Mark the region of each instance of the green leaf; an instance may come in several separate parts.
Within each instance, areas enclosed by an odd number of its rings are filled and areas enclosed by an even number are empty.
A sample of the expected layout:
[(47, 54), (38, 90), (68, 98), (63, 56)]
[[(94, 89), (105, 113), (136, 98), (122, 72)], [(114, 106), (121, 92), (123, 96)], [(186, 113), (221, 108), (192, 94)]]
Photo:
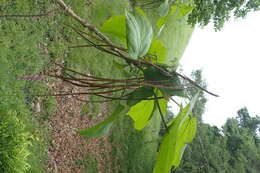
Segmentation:
[(192, 142), (192, 141), (195, 136), (197, 129), (197, 118), (193, 117), (188, 117), (182, 125), (180, 129), (180, 138), (184, 143), (188, 143)]
[(122, 70), (128, 66), (127, 64), (123, 64), (118, 62), (114, 60), (113, 61), (113, 67), (117, 68), (118, 70)]
[(124, 110), (124, 106), (120, 105), (118, 105), (114, 111), (110, 116), (100, 123), (96, 124), (98, 125), (92, 126), (92, 127), (77, 131), (77, 133), (81, 135), (82, 136), (90, 138), (95, 137), (101, 137), (105, 135), (109, 130), (113, 123), (118, 117), (120, 113)]
[[(165, 75), (164, 73), (154, 67), (150, 66), (144, 70), (144, 77), (145, 81), (149, 82), (154, 81), (165, 81), (170, 79), (170, 77)], [(163, 67), (165, 66), (159, 66), (162, 68), (165, 70), (167, 69)]]
[[(144, 77), (145, 81), (150, 82), (150, 83), (157, 82), (154, 84), (161, 85), (168, 87), (176, 88), (176, 90), (167, 88), (160, 88), (160, 90), (164, 95), (166, 97), (175, 96), (186, 97), (185, 91), (181, 89), (182, 87), (181, 81), (180, 80), (178, 76), (176, 75), (170, 76), (172, 77), (167, 76), (159, 70), (153, 67), (148, 67), (144, 72)], [(163, 66), (159, 66), (161, 67), (165, 69)]]
[(194, 117), (189, 117), (191, 116), (187, 117), (183, 123), (179, 126), (177, 139), (175, 149), (175, 156), (173, 160), (172, 165), (173, 166), (176, 168), (179, 166), (181, 159), (187, 143), (193, 142), (192, 141), (195, 136), (197, 127), (196, 121), (197, 122), (196, 118)]
[(173, 165), (174, 169), (175, 168), (179, 166), (181, 159), (187, 143), (190, 143), (193, 139), (196, 133), (196, 129), (197, 125), (196, 122), (196, 118), (191, 117), (191, 111), (196, 102), (198, 98), (198, 93), (185, 108), (181, 108), (180, 111), (176, 117), (169, 123), (168, 124), (170, 128), (169, 131), (163, 138), (157, 158), (153, 173), (169, 173)]
[(156, 56), (157, 60), (156, 58), (155, 64), (156, 63), (166, 64), (167, 63), (166, 59), (167, 55), (167, 50), (162, 41), (158, 40), (153, 40), (150, 48), (148, 52), (150, 54)]
[(133, 106), (134, 105), (142, 100), (147, 98), (153, 96), (153, 88), (149, 87), (141, 87), (137, 89), (132, 92), (128, 97), (127, 103), (129, 106)]
[(153, 112), (154, 108), (154, 101), (152, 100), (144, 100), (142, 101), (141, 101), (135, 105), (131, 107), (131, 108), (127, 114), (135, 121), (134, 124), (135, 129), (140, 130), (144, 128), (147, 124), (149, 119)]
[(126, 20), (125, 16), (121, 15), (115, 15), (117, 16), (113, 16), (104, 22), (100, 29), (101, 31), (110, 35), (116, 38), (121, 41), (125, 44), (126, 42)]
[(153, 36), (153, 32), (152, 27), (144, 13), (141, 9), (135, 9), (135, 11), (131, 13), (126, 11), (126, 35), (128, 50), (129, 56), (135, 59), (142, 57), (147, 53), (150, 47), (152, 40)]
[(157, 12), (158, 12), (160, 17), (163, 17), (167, 15), (169, 11), (169, 0), (166, 0), (158, 7)]
[(176, 5), (172, 5), (174, 6), (171, 6), (170, 11), (166, 16), (159, 18), (157, 22), (156, 23), (157, 32), (157, 36), (159, 36), (165, 25), (165, 24), (170, 16), (174, 14), (177, 10), (177, 6)]
[(193, 10), (195, 8), (192, 6), (183, 4), (179, 4), (178, 7), (179, 7), (179, 11), (178, 18), (184, 17), (185, 16)]

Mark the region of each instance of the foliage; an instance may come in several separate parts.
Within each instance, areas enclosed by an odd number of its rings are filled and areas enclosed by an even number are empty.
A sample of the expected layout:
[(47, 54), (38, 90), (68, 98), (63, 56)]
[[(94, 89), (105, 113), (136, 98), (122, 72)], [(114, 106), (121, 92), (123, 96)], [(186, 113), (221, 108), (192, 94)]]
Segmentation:
[(85, 137), (91, 138), (92, 137), (98, 137), (103, 136), (107, 133), (114, 121), (118, 119), (118, 115), (123, 111), (124, 107), (122, 105), (118, 105), (115, 109), (113, 113), (110, 116), (100, 123), (87, 129), (83, 130), (79, 130), (78, 133), (81, 135)]
[(113, 37), (117, 38), (118, 39), (124, 43), (126, 43), (126, 20), (125, 16), (121, 15), (116, 15), (114, 16), (113, 16), (104, 22), (101, 28), (101, 31), (105, 33), (107, 33)]
[(27, 161), (30, 154), (29, 147), (32, 143), (31, 142), (32, 137), (27, 131), (24, 124), (16, 117), (20, 116), (14, 111), (8, 111), (0, 107), (0, 113), (1, 117), (0, 122), (0, 170), (1, 172), (12, 173), (21, 173), (25, 172), (29, 170), (30, 166)]
[(175, 117), (169, 125), (170, 126), (169, 131), (164, 137), (163, 137), (158, 156), (156, 164), (154, 169), (154, 173), (165, 173), (170, 172), (171, 168), (172, 167), (176, 168), (179, 166), (181, 158), (186, 146), (186, 144), (191, 142), (194, 137), (196, 133), (196, 118), (193, 118), (190, 116), (191, 112), (193, 106), (196, 101), (197, 97), (195, 97), (193, 101), (188, 105), (184, 108), (180, 110), (179, 114)]
[(250, 0), (246, 1), (242, 0), (217, 0), (219, 1), (206, 0), (200, 1), (202, 0), (194, 0), (194, 8), (192, 12), (189, 16), (188, 21), (190, 24), (194, 25), (198, 22), (201, 26), (205, 26), (211, 22), (215, 23), (214, 24), (215, 30), (219, 30), (223, 27), (225, 22), (231, 18), (233, 16), (237, 18), (242, 18), (246, 16), (249, 12), (256, 11), (260, 9), (260, 1), (258, 0)]
[[(87, 63), (89, 69), (96, 72), (95, 74), (115, 75), (122, 76), (118, 72), (114, 72), (114, 69), (110, 70), (109, 68), (100, 68), (101, 64), (94, 64), (102, 58), (102, 61), (106, 67), (110, 67), (111, 64), (103, 58), (103, 54), (95, 51), (89, 51), (88, 61), (86, 63), (84, 53), (76, 53), (76, 51), (68, 51), (68, 49), (64, 42), (73, 42), (72, 37), (72, 32), (62, 26), (52, 25), (55, 20), (55, 23), (75, 24), (70, 20), (65, 20), (56, 15), (54, 20), (49, 20), (41, 19), (34, 20), (28, 19), (30, 22), (25, 19), (16, 19), (12, 21), (2, 20), (0, 21), (4, 23), (3, 30), (12, 32), (3, 32), (2, 35), (4, 46), (1, 47), (4, 57), (8, 57), (13, 64), (9, 66), (1, 62), (1, 72), (3, 71), (4, 77), (13, 79), (17, 75), (22, 75), (39, 73), (45, 63), (42, 50), (48, 50), (48, 54), (52, 58), (63, 57), (69, 61), (77, 64), (82, 63), (80, 66), (85, 67)], [(30, 104), (33, 99), (31, 91), (38, 94), (44, 92), (37, 88), (45, 88), (38, 84), (35, 90), (35, 83), (28, 81), (18, 81), (21, 85), (14, 90), (13, 83), (9, 82), (3, 85), (1, 84), (1, 88), (5, 97), (1, 100), (1, 104), (11, 104), (17, 108), (20, 116), (25, 114), (19, 109), (22, 102), (25, 102), (30, 109)], [(49, 6), (48, 3), (40, 2), (42, 1), (33, 2), (23, 0), (19, 1), (8, 1), (7, 4), (14, 7), (4, 8), (6, 7), (0, 9), (13, 9), (12, 14), (23, 13), (28, 14), (32, 12), (36, 14), (42, 11), (46, 11)], [(99, 14), (90, 16), (91, 20), (97, 17), (98, 20), (92, 20), (94, 22), (100, 21), (100, 16), (105, 18), (115, 12), (110, 10), (107, 14), (104, 13), (104, 9), (100, 4), (99, 6), (94, 4), (93, 6)], [(77, 12), (78, 12), (85, 17), (89, 15), (81, 6), (78, 6), (79, 1), (70, 3), (77, 8)], [(151, 53), (159, 57), (157, 62), (163, 63), (164, 59), (160, 60), (160, 54), (164, 55), (166, 51), (160, 53), (153, 51)], [(19, 96), (15, 99), (17, 91), (24, 91), (26, 99)], [(54, 107), (55, 104), (50, 100), (46, 100), (47, 107)], [(12, 92), (16, 94), (10, 99), (5, 99), (10, 96)], [(6, 27), (5, 24), (9, 24), (16, 29)], [(35, 168), (31, 172), (41, 171), (39, 169)], [(41, 6), (41, 10), (35, 7), (36, 4)], [(107, 5), (114, 6), (115, 1), (110, 3)], [(71, 55), (75, 58), (67, 58), (67, 54)], [(30, 120), (27, 121), (27, 127), (29, 127)], [(33, 152), (40, 153), (37, 149)], [(96, 58), (89, 58), (93, 55)], [(19, 63), (16, 61), (19, 56)], [(40, 161), (43, 158), (36, 158)], [(116, 3), (120, 5), (122, 1)], [(97, 3), (102, 3), (102, 1), (98, 1)], [(39, 46), (44, 48), (42, 49), (37, 47)], [(15, 102), (20, 99), (19, 103)], [(31, 114), (28, 114), (29, 117), (31, 118)], [(12, 103), (8, 102), (12, 99)], [(38, 133), (38, 129), (34, 133)], [(51, 114), (51, 111), (46, 113)], [(84, 1), (80, 1), (81, 4)], [(4, 12), (10, 12), (9, 10)], [(78, 58), (81, 56), (82, 59)], [(161, 44), (162, 47), (165, 47)]]
[[(155, 173), (163, 171), (165, 173), (169, 172), (172, 166), (177, 167), (179, 166), (182, 155), (187, 143), (191, 142), (196, 133), (196, 118), (191, 117), (191, 112), (197, 100), (198, 96), (197, 94), (186, 107), (180, 110), (179, 116), (173, 119), (171, 124), (166, 124), (164, 117), (167, 107), (167, 102), (171, 96), (186, 96), (183, 91), (186, 89), (182, 84), (180, 77), (185, 80), (191, 82), (191, 80), (184, 77), (173, 70), (171, 66), (163, 65), (155, 63), (153, 64), (148, 53), (153, 37), (153, 29), (148, 20), (145, 13), (140, 9), (136, 8), (131, 12), (126, 11), (126, 30), (127, 50), (115, 45), (96, 29), (85, 24), (81, 24), (96, 33), (98, 38), (92, 35), (73, 28), (89, 45), (109, 54), (115, 55), (126, 61), (130, 67), (135, 68), (137, 78), (123, 80), (117, 79), (101, 78), (83, 74), (67, 68), (63, 68), (64, 70), (85, 77), (80, 80), (67, 72), (68, 77), (65, 78), (60, 76), (57, 77), (75, 85), (90, 88), (93, 90), (99, 89), (97, 92), (91, 92), (86, 94), (94, 95), (108, 99), (103, 101), (116, 100), (127, 100), (131, 99), (136, 100), (136, 98), (132, 98), (135, 92), (139, 92), (143, 90), (148, 90), (143, 93), (149, 93), (146, 97), (143, 96), (136, 104), (131, 107), (127, 114), (135, 121), (135, 129), (140, 130), (147, 126), (148, 120), (152, 118), (154, 110), (158, 109), (160, 115), (166, 129), (167, 133), (164, 137), (156, 163), (154, 170)], [(107, 120), (91, 128), (79, 131), (79, 133), (85, 136), (91, 137), (104, 135), (108, 130), (113, 122), (117, 119), (117, 115), (121, 112), (116, 110)], [(114, 24), (118, 22), (118, 18), (111, 17), (103, 26), (112, 33)], [(121, 91), (121, 97), (110, 97), (102, 94), (118, 92), (118, 90), (110, 90), (115, 87)], [(181, 16), (186, 15), (187, 9), (181, 7)], [(76, 19), (75, 15), (67, 8), (63, 8)], [(83, 82), (88, 79), (98, 82), (89, 83)], [(103, 45), (96, 44), (95, 41), (107, 44)], [(133, 93), (129, 92), (125, 94), (126, 90), (133, 90)], [(114, 85), (122, 82), (126, 83), (123, 85)], [(153, 96), (149, 98), (150, 92), (152, 90)], [(112, 86), (106, 84), (107, 81), (113, 84)], [(124, 55), (127, 51), (128, 56)], [(198, 87), (194, 82), (192, 84)], [(93, 37), (96, 40), (92, 41)], [(166, 162), (164, 161), (166, 157)]]
[(130, 57), (136, 59), (140, 57), (143, 57), (148, 51), (150, 47), (153, 37), (153, 32), (152, 27), (144, 12), (140, 9), (135, 9), (132, 13), (126, 11), (126, 29), (126, 37), (127, 41), (128, 51)]
[(241, 173), (248, 172), (256, 173), (259, 171), (260, 153), (259, 146), (256, 142), (255, 139), (259, 140), (259, 136), (255, 136), (255, 132), (250, 131), (248, 127), (251, 126), (243, 126), (239, 125), (244, 123), (240, 120), (239, 116), (246, 117), (250, 121), (254, 121), (259, 127), (259, 117), (257, 116), (254, 117), (248, 116), (248, 113), (246, 108), (243, 108), (238, 111), (238, 117), (234, 118), (228, 119), (222, 129), (202, 123), (198, 128), (198, 132), (192, 144), (188, 148), (184, 154), (182, 163), (180, 167), (176, 171), (177, 173), (192, 172), (210, 172), (214, 173), (223, 172)]

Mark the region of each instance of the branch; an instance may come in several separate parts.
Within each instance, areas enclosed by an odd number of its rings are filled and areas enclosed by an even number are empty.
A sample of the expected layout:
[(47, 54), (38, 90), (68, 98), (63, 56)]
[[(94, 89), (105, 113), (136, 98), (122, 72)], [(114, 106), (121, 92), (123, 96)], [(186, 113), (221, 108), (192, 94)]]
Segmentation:
[(196, 87), (209, 94), (216, 97), (219, 97), (219, 95), (213, 93), (200, 86), (195, 82), (186, 76), (183, 75), (175, 71), (176, 72), (172, 72), (179, 76), (185, 80), (186, 80)]
[(112, 54), (116, 56), (120, 55), (120, 57), (127, 61), (132, 63), (135, 65), (143, 64), (144, 65), (152, 66), (157, 69), (163, 73), (167, 76), (171, 76), (171, 74), (160, 67), (156, 65), (146, 61), (139, 60), (135, 60), (126, 56), (119, 51), (118, 49), (113, 47), (113, 43), (103, 34), (96, 28), (92, 25), (84, 21), (84, 20), (74, 13), (74, 11), (69, 6), (65, 4), (63, 0), (55, 0), (68, 14), (89, 30), (92, 31), (109, 45), (111, 46), (111, 47), (116, 53), (111, 52), (105, 49), (102, 49), (106, 52)]
[(108, 41), (109, 43), (109, 39), (104, 35), (96, 28), (92, 25), (86, 22), (80, 17), (74, 13), (74, 12), (71, 8), (70, 6), (66, 5), (66, 3), (62, 0), (55, 0), (67, 13), (82, 25), (88, 29), (88, 30), (92, 31), (97, 35), (104, 40)]

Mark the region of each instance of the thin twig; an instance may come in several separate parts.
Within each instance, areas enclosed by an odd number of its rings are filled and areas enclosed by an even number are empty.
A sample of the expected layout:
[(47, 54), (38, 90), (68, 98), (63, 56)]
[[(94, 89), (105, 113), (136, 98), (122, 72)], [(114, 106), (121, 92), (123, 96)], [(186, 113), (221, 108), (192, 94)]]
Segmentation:
[[(55, 0), (68, 14), (89, 30), (92, 31), (98, 36), (106, 43), (112, 47), (113, 47), (113, 43), (103, 34), (96, 28), (92, 25), (84, 21), (84, 20), (74, 13), (74, 12), (69, 6), (65, 4), (63, 0)], [(135, 60), (124, 55), (116, 48), (111, 48), (115, 51), (113, 52), (109, 51), (100, 47), (95, 47), (106, 52), (113, 55), (118, 56), (129, 62), (133, 63), (134, 65), (138, 65), (140, 64), (152, 66), (154, 67), (163, 73), (167, 76), (171, 76), (169, 73), (162, 68), (156, 65), (146, 61), (139, 60)]]
[(104, 40), (105, 40), (109, 41), (107, 37), (104, 35), (96, 28), (92, 25), (83, 20), (82, 18), (75, 14), (73, 10), (62, 0), (55, 0), (67, 13), (82, 25), (87, 28), (91, 31), (92, 31), (97, 35)]
[(172, 72), (176, 74), (185, 80), (189, 82), (196, 87), (213, 96), (218, 97), (220, 96), (218, 95), (213, 93), (200, 86), (195, 82), (186, 76), (179, 73), (175, 71), (176, 72)]
[(50, 16), (51, 14), (55, 14), (59, 12), (58, 10), (51, 10), (53, 11), (49, 11), (45, 13), (37, 14), (25, 14), (11, 15), (0, 15), (0, 18), (22, 18), (20, 17), (27, 18), (39, 17)]

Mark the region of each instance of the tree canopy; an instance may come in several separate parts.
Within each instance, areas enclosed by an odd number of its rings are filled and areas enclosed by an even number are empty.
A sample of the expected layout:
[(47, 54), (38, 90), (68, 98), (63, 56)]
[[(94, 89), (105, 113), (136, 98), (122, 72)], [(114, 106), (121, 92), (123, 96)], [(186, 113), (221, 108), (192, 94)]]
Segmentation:
[(247, 108), (243, 108), (238, 111), (236, 118), (232, 118), (228, 119), (222, 128), (220, 128), (203, 123), (198, 127), (197, 135), (194, 140), (185, 152), (183, 157), (183, 161), (181, 165), (174, 173), (183, 173), (187, 172), (200, 173), (207, 172), (216, 173), (222, 172), (224, 173), (228, 172), (233, 173), (255, 173), (259, 172), (260, 168), (260, 157), (259, 136), (257, 131), (259, 130), (260, 120), (259, 116), (250, 117)]
[(247, 0), (249, 1), (241, 0), (194, 0), (194, 8), (188, 18), (188, 23), (194, 25), (198, 23), (202, 26), (205, 26), (211, 22), (213, 22), (215, 30), (220, 30), (224, 25), (224, 23), (230, 19), (230, 17), (234, 16), (236, 18), (243, 18), (250, 12), (256, 11), (260, 9), (260, 0)]

